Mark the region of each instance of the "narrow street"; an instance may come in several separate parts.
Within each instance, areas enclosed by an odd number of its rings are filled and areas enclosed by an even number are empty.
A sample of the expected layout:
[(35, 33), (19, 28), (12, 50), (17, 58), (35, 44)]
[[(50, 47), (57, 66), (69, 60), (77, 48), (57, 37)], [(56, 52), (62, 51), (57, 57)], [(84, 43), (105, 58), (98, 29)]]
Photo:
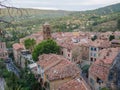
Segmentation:
[(4, 88), (5, 84), (5, 80), (4, 79), (0, 77), (0, 90), (6, 90)]

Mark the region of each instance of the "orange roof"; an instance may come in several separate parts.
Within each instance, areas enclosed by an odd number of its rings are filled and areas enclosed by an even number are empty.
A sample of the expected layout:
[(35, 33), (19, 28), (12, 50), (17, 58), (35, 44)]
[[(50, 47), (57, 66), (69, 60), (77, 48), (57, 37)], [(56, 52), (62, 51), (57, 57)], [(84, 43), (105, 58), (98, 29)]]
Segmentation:
[(96, 66), (95, 64), (91, 66), (90, 69), (90, 73), (100, 78), (101, 80), (106, 81), (109, 73), (109, 68), (105, 66), (97, 65)]
[(59, 62), (60, 58), (59, 60), (60, 56), (62, 58), (64, 57), (54, 54), (44, 54), (39, 56), (39, 61), (36, 63), (38, 64), (43, 68), (45, 69), (46, 68), (50, 65), (55, 64), (57, 62)]
[(63, 78), (68, 77), (73, 77), (73, 78), (80, 74), (80, 71), (78, 67), (74, 64), (62, 56), (60, 55), (50, 54), (46, 55), (48, 54), (45, 54), (39, 57), (39, 61), (37, 62), (40, 66), (44, 68), (45, 73), (48, 77), (49, 80), (54, 80)]
[(22, 44), (16, 43), (14, 44), (13, 45), (13, 49), (17, 50), (20, 49), (24, 49), (24, 46)]
[(79, 79), (76, 79), (72, 80), (60, 86), (57, 90), (90, 90), (88, 89), (87, 88), (83, 81)]
[(77, 44), (72, 43), (74, 42), (65, 41), (61, 43), (58, 43), (59, 46), (69, 49), (71, 49), (75, 47), (76, 47)]

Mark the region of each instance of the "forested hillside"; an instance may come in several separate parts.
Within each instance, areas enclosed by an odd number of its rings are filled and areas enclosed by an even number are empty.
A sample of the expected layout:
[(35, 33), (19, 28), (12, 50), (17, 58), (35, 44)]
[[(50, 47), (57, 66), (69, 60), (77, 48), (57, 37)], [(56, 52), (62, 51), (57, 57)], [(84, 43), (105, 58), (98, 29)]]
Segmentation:
[(120, 3), (112, 5), (105, 7), (103, 7), (98, 9), (86, 11), (71, 11), (53, 10), (46, 10), (32, 9), (28, 9), (22, 8), (19, 10), (17, 10), (9, 9), (9, 13), (8, 10), (2, 8), (0, 12), (0, 19), (6, 20), (7, 21), (11, 24), (0, 22), (0, 31), (2, 31), (2, 38), (0, 38), (2, 41), (6, 41), (7, 40), (9, 44), (8, 45), (10, 48), (12, 44), (12, 43), (17, 42), (20, 40), (18, 39), (26, 36), (27, 35), (31, 35), (29, 34), (34, 33), (42, 30), (42, 24), (46, 23), (44, 22), (48, 22), (50, 23), (52, 28), (52, 32), (56, 32), (64, 31), (62, 32), (80, 31), (78, 30), (87, 31), (103, 31), (101, 32), (109, 31), (113, 31), (118, 30), (117, 27), (117, 22), (120, 17)]

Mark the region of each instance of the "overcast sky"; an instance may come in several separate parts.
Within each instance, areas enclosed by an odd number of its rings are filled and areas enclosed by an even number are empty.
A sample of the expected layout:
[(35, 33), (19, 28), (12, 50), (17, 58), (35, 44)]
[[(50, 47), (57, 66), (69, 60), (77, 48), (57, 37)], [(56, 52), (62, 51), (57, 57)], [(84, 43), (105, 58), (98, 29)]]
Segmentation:
[(88, 10), (95, 9), (101, 7), (102, 7), (113, 4), (120, 3), (120, 0), (7, 0), (11, 2), (8, 3), (7, 1), (7, 3), (13, 6), (15, 6), (25, 8), (34, 8), (43, 9), (47, 9), (62, 10), (73, 10), (77, 11)]

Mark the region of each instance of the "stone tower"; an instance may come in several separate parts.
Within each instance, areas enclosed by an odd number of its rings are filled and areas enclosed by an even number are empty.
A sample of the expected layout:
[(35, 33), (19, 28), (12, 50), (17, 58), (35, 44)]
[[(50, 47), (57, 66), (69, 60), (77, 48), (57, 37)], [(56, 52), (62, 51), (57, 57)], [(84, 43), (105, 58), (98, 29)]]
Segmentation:
[(51, 39), (51, 29), (49, 23), (45, 23), (43, 26), (43, 38), (44, 40)]

